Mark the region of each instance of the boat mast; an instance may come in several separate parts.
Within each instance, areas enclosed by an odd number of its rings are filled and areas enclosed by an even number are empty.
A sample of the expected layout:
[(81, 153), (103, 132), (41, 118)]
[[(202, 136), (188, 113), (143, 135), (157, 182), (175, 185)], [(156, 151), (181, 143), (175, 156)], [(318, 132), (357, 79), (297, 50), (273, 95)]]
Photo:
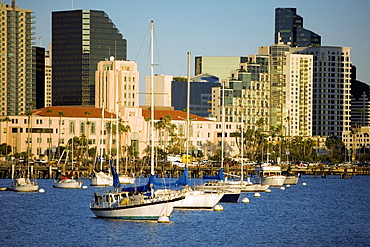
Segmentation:
[(186, 134), (185, 138), (186, 142), (185, 148), (186, 146), (186, 168), (188, 168), (189, 162), (188, 162), (189, 140), (190, 124), (189, 120), (190, 122), (190, 62), (191, 52), (188, 52), (187, 55), (188, 59), (187, 74), (187, 108), (186, 113), (187, 111), (186, 120)]
[(154, 175), (154, 40), (153, 42), (154, 36), (154, 20), (151, 20), (151, 37), (150, 42), (151, 58), (151, 67), (150, 71), (151, 87), (151, 113), (151, 161), (151, 175)]
[(102, 113), (101, 130), (101, 135), (99, 143), (100, 147), (100, 171), (104, 170), (103, 169), (103, 152), (104, 148), (102, 143), (103, 143), (104, 127), (104, 101), (103, 99), (102, 109)]
[[(119, 111), (118, 105), (119, 101), (119, 97), (118, 74), (118, 69), (116, 68), (114, 68), (115, 79), (116, 85), (116, 96), (115, 94), (116, 99), (116, 103), (115, 107), (116, 113), (116, 171), (119, 175), (119, 167), (120, 151), (119, 132), (119, 117), (118, 119)], [(116, 62), (113, 62), (113, 66), (115, 67)]]
[(222, 122), (222, 130), (221, 147), (221, 168), (225, 167), (224, 166), (224, 144), (225, 126), (225, 104), (224, 100), (225, 96), (225, 82), (222, 82), (222, 117), (221, 115)]
[(241, 181), (245, 180), (244, 179), (243, 173), (244, 159), (244, 145), (243, 141), (244, 137), (244, 118), (243, 114), (244, 114), (243, 104), (243, 100), (242, 99), (241, 106)]

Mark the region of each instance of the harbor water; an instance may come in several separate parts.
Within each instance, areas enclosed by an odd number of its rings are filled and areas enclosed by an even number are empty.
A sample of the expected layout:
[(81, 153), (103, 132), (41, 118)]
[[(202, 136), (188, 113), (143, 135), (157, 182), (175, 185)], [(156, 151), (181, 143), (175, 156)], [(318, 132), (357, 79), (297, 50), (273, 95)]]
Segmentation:
[[(298, 185), (293, 185), (283, 190), (272, 188), (270, 193), (260, 193), (261, 197), (254, 197), (252, 193), (241, 195), (238, 203), (222, 203), (224, 211), (200, 210), (174, 210), (170, 223), (160, 223), (148, 221), (133, 221), (102, 219), (97, 219), (89, 209), (89, 204), (95, 191), (103, 192), (103, 188), (89, 186), (89, 180), (83, 180), (88, 189), (57, 189), (52, 187), (54, 181), (45, 179), (39, 181), (40, 188), (44, 189), (46, 193), (20, 193), (8, 191), (0, 191), (0, 211), (1, 215), (0, 246), (157, 246), (370, 246), (370, 176), (356, 176), (351, 179), (340, 179), (339, 176), (323, 178), (315, 178), (311, 176), (302, 176)], [(12, 181), (8, 179), (0, 179), (0, 187), (9, 187)], [(249, 203), (242, 203), (241, 199), (249, 197)]]

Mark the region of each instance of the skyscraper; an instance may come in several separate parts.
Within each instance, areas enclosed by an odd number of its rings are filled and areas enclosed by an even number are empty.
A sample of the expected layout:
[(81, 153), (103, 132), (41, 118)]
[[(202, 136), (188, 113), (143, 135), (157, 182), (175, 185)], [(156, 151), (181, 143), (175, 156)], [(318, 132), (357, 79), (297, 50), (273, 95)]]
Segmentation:
[(309, 47), (291, 48), (291, 53), (298, 54), (304, 54), (313, 55), (314, 62), (313, 67), (313, 114), (312, 118), (313, 128), (313, 135), (318, 136), (331, 136), (341, 139), (343, 132), (350, 131), (351, 111), (351, 72), (350, 47), (318, 46), (320, 47)]
[(32, 58), (33, 54), (32, 41), (33, 20), (32, 10), (21, 9), (16, 6), (13, 0), (12, 5), (0, 4), (0, 37), (2, 38), (1, 45), (2, 50), (0, 54), (0, 60), (2, 61), (0, 77), (0, 100), (0, 115), (7, 115), (12, 116), (21, 114), (31, 110), (35, 103), (35, 91), (34, 78), (32, 76)]
[(53, 68), (52, 79), (52, 89), (53, 105), (72, 105), (95, 106), (95, 73), (98, 62), (113, 56), (118, 60), (126, 60), (126, 41), (105, 12), (93, 10), (72, 10), (70, 11), (60, 11), (52, 13), (52, 64)]
[(303, 28), (303, 18), (296, 13), (296, 8), (275, 8), (275, 44), (285, 44), (291, 47), (316, 46), (321, 46), (321, 36), (307, 29)]

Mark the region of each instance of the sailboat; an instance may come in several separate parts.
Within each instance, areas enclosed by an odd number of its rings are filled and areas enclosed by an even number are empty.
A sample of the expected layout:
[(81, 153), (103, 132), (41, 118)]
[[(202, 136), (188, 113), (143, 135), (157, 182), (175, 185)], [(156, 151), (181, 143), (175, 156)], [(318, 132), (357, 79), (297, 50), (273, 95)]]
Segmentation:
[(17, 192), (37, 192), (39, 187), (38, 184), (37, 180), (32, 178), (33, 174), (33, 167), (29, 168), (29, 164), (27, 159), (27, 170), (25, 175), (20, 171), (19, 177), (15, 179), (14, 178), (14, 165), (12, 165), (12, 185), (13, 186), (9, 187), (9, 190)]
[[(151, 175), (147, 184), (143, 186), (134, 188), (134, 192), (128, 189), (120, 190), (119, 175), (111, 164), (111, 169), (113, 177), (113, 183), (115, 190), (106, 192), (100, 196), (96, 191), (94, 195), (94, 200), (90, 205), (90, 209), (97, 217), (126, 219), (143, 220), (158, 220), (161, 216), (170, 217), (173, 211), (173, 207), (175, 203), (184, 199), (184, 196), (156, 196), (153, 186), (154, 172), (154, 138), (152, 135), (151, 142)], [(151, 24), (151, 103), (151, 127), (150, 131), (153, 136), (154, 133), (154, 95), (153, 91), (154, 85), (154, 69), (153, 52), (154, 22), (152, 19)]]
[(240, 196), (241, 192), (240, 188), (231, 188), (225, 183), (226, 181), (223, 170), (224, 162), (224, 138), (225, 134), (224, 119), (225, 114), (224, 103), (225, 93), (224, 82), (222, 85), (222, 124), (221, 157), (221, 167), (217, 176), (203, 176), (203, 179), (210, 179), (214, 181), (207, 182), (201, 185), (193, 186), (198, 190), (202, 190), (208, 193), (215, 193), (221, 190), (224, 194), (220, 201), (221, 202), (237, 202)]
[[(80, 189), (82, 185), (82, 180), (80, 179), (77, 180), (73, 178), (73, 170), (74, 172), (73, 163), (73, 155), (71, 155), (72, 157), (72, 169), (70, 173), (70, 174), (63, 176), (60, 174), (58, 174), (57, 179), (54, 179), (54, 183), (53, 186), (54, 188), (71, 189)], [(66, 150), (63, 150), (62, 154), (58, 161), (58, 167), (59, 165), (61, 160)], [(68, 153), (69, 151), (67, 149), (66, 156), (66, 163), (68, 159)], [(72, 149), (72, 154), (73, 152), (73, 148)], [(73, 143), (72, 146), (73, 147)]]
[[(113, 177), (111, 173), (104, 172), (103, 169), (103, 148), (101, 142), (99, 142), (101, 146), (100, 151), (100, 160), (99, 158), (100, 167), (99, 171), (93, 169), (93, 173), (91, 175), (90, 185), (93, 186), (113, 186)], [(117, 173), (119, 170), (119, 147), (118, 128), (119, 124), (118, 117), (118, 103), (116, 103), (116, 137), (117, 149), (116, 147), (117, 152), (116, 167)], [(135, 178), (125, 174), (120, 174), (119, 177), (119, 183), (124, 184), (134, 184), (135, 180)], [(103, 137), (104, 123), (104, 103), (103, 101), (102, 113), (101, 134), (101, 138)], [(117, 84), (116, 86), (117, 90), (116, 91), (116, 96), (118, 99), (118, 86)], [(118, 80), (115, 82), (118, 84)]]

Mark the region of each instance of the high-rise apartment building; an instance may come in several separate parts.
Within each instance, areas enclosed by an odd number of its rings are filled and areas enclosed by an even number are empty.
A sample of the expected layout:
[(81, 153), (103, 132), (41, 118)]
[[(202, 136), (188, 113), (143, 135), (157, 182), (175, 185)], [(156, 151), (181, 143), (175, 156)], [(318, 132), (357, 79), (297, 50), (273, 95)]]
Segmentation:
[(296, 13), (296, 8), (275, 8), (275, 44), (285, 44), (291, 47), (316, 46), (321, 46), (321, 36), (307, 29), (303, 28), (303, 18)]
[(346, 47), (316, 46), (318, 47), (309, 47), (291, 48), (291, 53), (298, 54), (305, 54), (312, 55), (314, 60), (313, 69), (313, 114), (312, 118), (313, 124), (313, 135), (318, 136), (327, 136), (336, 137), (341, 139), (344, 131), (350, 131), (351, 111), (351, 71), (350, 48)]
[(0, 80), (0, 115), (5, 115), (12, 116), (26, 113), (34, 108), (36, 97), (35, 90), (35, 77), (33, 77), (33, 50), (32, 46), (34, 17), (31, 10), (21, 9), (15, 5), (15, 1), (13, 0), (11, 5), (0, 3), (0, 30), (1, 46), (0, 59), (1, 63)]
[(240, 123), (244, 122), (245, 128), (256, 129), (264, 131), (268, 131), (270, 126), (270, 106), (270, 84), (268, 70), (268, 56), (248, 56), (248, 63), (240, 63), (238, 69), (234, 69), (230, 74), (229, 79), (223, 79), (221, 87), (214, 87), (212, 90), (212, 113), (216, 118), (217, 121), (223, 121), (222, 116), (224, 116), (224, 120), (226, 123), (225, 128), (229, 128), (227, 123), (234, 122)]
[(100, 108), (104, 107), (106, 109), (111, 112), (116, 112), (116, 103), (119, 110), (126, 106), (131, 108), (139, 106), (139, 99), (138, 95), (139, 89), (139, 74), (136, 62), (132, 61), (120, 61), (116, 60), (112, 57), (109, 61), (100, 61), (95, 75), (96, 85), (95, 89), (96, 91), (95, 107)]
[(275, 127), (282, 126), (287, 127), (286, 132), (287, 136), (312, 136), (312, 99), (313, 77), (313, 55), (302, 55), (292, 54), (289, 45), (277, 44), (266, 47), (259, 47), (259, 54), (269, 56), (270, 91), (270, 125)]
[(213, 75), (217, 77), (221, 80), (222, 79), (227, 79), (230, 75), (230, 71), (235, 69), (238, 68), (239, 64), (247, 61), (247, 57), (237, 57), (223, 56), (225, 57), (217, 56), (198, 56), (200, 57), (195, 57), (195, 76), (199, 75), (200, 74), (205, 74), (205, 73)]
[(49, 51), (46, 51), (45, 54), (45, 96), (45, 106), (52, 106), (52, 65), (51, 60), (52, 54), (51, 43), (49, 46)]
[(91, 106), (95, 105), (95, 73), (98, 62), (113, 56), (118, 60), (126, 60), (126, 41), (105, 12), (94, 10), (72, 10), (70, 11), (64, 11), (52, 12), (52, 48), (53, 52), (52, 61), (53, 68), (52, 79), (52, 89), (53, 105), (76, 105)]

